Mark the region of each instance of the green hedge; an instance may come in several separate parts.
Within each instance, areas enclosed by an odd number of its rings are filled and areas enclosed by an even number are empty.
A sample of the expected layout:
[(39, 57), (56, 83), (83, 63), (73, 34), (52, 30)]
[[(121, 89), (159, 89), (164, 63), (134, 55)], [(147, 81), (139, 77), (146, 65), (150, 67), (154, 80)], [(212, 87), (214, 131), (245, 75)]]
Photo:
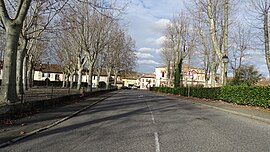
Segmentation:
[(161, 88), (156, 87), (151, 89), (152, 91), (156, 91), (160, 92), (167, 93), (184, 96), (190, 96), (200, 98), (212, 99), (217, 100), (222, 100), (228, 102), (237, 104), (244, 105), (258, 106), (268, 108), (270, 107), (270, 87), (261, 87), (255, 86), (257, 87), (243, 86), (225, 86), (227, 87), (207, 88), (200, 88), (196, 87), (184, 88), (177, 88), (159, 87)]
[(258, 106), (268, 108), (270, 107), (270, 87), (249, 86), (248, 86), (225, 86), (227, 87), (222, 87), (220, 94), (221, 99), (225, 101), (242, 105), (247, 105)]

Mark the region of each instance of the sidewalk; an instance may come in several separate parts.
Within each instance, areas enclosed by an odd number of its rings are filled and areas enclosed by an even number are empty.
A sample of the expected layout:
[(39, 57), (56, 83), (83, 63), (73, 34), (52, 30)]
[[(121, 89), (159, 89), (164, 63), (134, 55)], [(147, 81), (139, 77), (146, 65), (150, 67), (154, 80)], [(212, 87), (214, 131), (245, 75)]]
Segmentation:
[(113, 92), (109, 92), (104, 94), (82, 99), (70, 104), (45, 110), (31, 116), (26, 117), (15, 120), (8, 120), (5, 122), (6, 124), (1, 123), (0, 126), (0, 148), (3, 147), (7, 146), (24, 138), (31, 135), (51, 127), (56, 125), (62, 122), (79, 113), (84, 110), (113, 95), (117, 92), (114, 91)]

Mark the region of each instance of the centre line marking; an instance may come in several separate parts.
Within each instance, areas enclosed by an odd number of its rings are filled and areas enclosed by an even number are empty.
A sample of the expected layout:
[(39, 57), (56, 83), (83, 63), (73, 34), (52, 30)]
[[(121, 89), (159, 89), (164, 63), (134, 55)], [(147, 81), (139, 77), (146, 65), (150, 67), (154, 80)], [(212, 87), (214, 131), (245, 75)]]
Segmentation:
[(151, 114), (151, 119), (153, 123), (154, 125), (155, 123), (155, 119), (152, 111), (149, 105), (147, 104), (149, 103), (146, 103), (149, 110)]
[(155, 140), (155, 144), (156, 152), (160, 152), (160, 147), (158, 133), (156, 132), (154, 132)]

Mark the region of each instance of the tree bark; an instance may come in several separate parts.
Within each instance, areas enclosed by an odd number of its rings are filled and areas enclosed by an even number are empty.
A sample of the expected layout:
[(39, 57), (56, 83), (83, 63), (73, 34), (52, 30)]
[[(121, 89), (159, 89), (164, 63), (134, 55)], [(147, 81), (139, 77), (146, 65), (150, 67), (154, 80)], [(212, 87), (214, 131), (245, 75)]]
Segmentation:
[(265, 50), (265, 54), (266, 62), (269, 74), (270, 74), (270, 58), (269, 43), (269, 28), (268, 21), (269, 17), (268, 10), (265, 10), (263, 14), (264, 20), (264, 40)]
[(5, 53), (4, 60), (3, 73), (2, 84), (0, 102), (9, 103), (13, 103), (19, 100), (18, 99), (16, 88), (16, 68), (17, 50), (19, 38), (22, 27), (23, 22), (26, 16), (28, 10), (30, 6), (31, 0), (25, 0), (23, 1), (19, 1), (17, 5), (17, 9), (15, 13), (15, 18), (11, 19), (6, 8), (5, 2), (4, 1), (0, 1), (0, 12), (1, 20), (5, 28), (6, 32), (6, 40), (7, 40)]
[(110, 67), (106, 68), (107, 75), (107, 79), (106, 88), (107, 90), (109, 88), (110, 78), (112, 69), (113, 68)]
[(88, 85), (87, 89), (91, 94), (93, 90), (92, 88), (93, 80), (93, 78), (92, 80), (93, 72), (93, 65), (89, 65), (88, 69), (89, 71), (88, 81)]
[(83, 68), (78, 68), (78, 73), (77, 71), (78, 76), (77, 89), (78, 90), (82, 89), (81, 88), (82, 78), (82, 72)]
[(24, 93), (23, 84), (23, 63), (27, 52), (26, 48), (27, 46), (27, 42), (26, 38), (22, 37), (20, 37), (20, 41), (19, 39), (20, 44), (18, 48), (17, 56), (16, 75), (16, 82), (17, 80), (16, 85), (17, 92), (18, 94), (22, 94)]
[(28, 76), (27, 83), (27, 88), (32, 88), (33, 86), (33, 56), (31, 55), (30, 54), (29, 58), (27, 72), (27, 78)]
[(28, 56), (26, 56), (23, 61), (23, 90), (26, 90), (24, 91), (28, 90), (27, 83), (28, 75), (27, 77), (28, 64), (27, 66), (28, 60)]
[(3, 73), (1, 93), (2, 94), (1, 98), (1, 102), (12, 103), (13, 103), (19, 100), (18, 99), (16, 88), (16, 71), (16, 63), (17, 53), (17, 49), (19, 38), (21, 26), (13, 23), (10, 23), (6, 28), (6, 39), (7, 39), (5, 52), (4, 59)]

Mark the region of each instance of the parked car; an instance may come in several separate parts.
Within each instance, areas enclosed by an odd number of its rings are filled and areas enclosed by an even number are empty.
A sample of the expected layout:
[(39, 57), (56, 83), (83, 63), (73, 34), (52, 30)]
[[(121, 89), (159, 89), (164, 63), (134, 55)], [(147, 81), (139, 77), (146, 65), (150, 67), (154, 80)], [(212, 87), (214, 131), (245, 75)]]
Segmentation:
[(121, 89), (132, 89), (126, 86), (122, 86)]

